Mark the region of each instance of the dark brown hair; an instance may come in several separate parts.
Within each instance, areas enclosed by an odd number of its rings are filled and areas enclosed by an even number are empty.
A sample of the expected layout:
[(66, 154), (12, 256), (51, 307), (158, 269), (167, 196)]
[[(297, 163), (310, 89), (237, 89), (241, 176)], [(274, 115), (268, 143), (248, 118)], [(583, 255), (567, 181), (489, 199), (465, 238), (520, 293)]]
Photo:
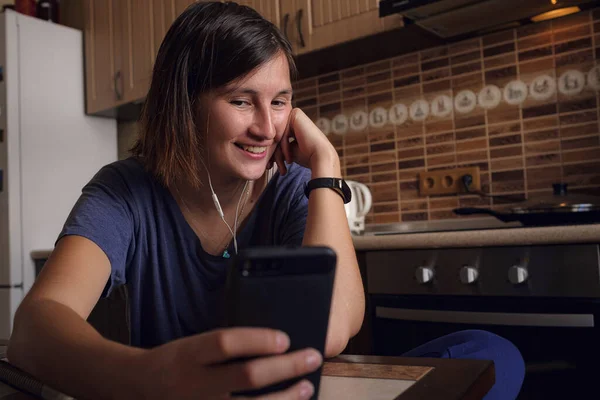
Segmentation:
[(151, 84), (141, 115), (139, 137), (132, 150), (133, 155), (139, 158), (148, 170), (152, 173), (167, 187), (179, 180), (185, 179), (198, 188), (202, 184), (198, 171), (198, 165), (201, 160), (201, 144), (198, 128), (195, 123), (200, 97), (203, 93), (222, 87), (240, 78), (271, 59), (279, 53), (283, 53), (287, 58), (292, 79), (296, 76), (296, 70), (289, 42), (272, 23), (266, 20), (253, 9), (230, 2), (207, 2), (191, 4), (174, 22), (161, 44), (154, 67)]

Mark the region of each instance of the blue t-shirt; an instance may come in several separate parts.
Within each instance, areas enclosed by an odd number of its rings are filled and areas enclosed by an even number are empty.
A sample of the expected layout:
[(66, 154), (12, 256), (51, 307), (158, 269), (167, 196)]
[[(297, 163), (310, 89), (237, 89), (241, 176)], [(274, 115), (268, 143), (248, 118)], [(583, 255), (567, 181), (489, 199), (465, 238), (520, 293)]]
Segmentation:
[[(78, 235), (93, 241), (106, 253), (111, 264), (111, 274), (102, 296), (107, 296), (113, 288), (126, 283), (130, 300), (131, 341), (133, 346), (152, 347), (182, 337), (217, 328), (220, 318), (219, 308), (229, 260), (206, 253), (202, 248), (199, 239), (185, 219), (176, 201), (168, 190), (133, 157), (104, 166), (83, 189), (82, 194), (69, 216), (59, 237), (67, 235)], [(298, 245), (302, 242), (308, 209), (308, 202), (303, 192), (305, 183), (310, 179), (310, 171), (296, 164), (291, 164), (285, 177), (275, 173), (238, 235), (238, 247), (269, 245)], [(229, 253), (234, 254), (233, 244), (229, 246)]]

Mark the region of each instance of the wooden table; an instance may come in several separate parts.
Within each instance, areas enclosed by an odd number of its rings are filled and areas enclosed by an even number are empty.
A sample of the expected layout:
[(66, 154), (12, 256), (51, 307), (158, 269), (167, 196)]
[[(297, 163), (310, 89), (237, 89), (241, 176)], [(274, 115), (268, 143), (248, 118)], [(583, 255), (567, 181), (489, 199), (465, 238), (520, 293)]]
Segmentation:
[[(480, 360), (470, 360), (358, 356), (343, 355), (330, 360), (324, 364), (321, 382), (320, 400), (344, 399), (349, 400), (405, 400), (428, 399), (463, 400), (481, 400), (494, 384), (495, 376), (493, 362)], [(37, 398), (24, 393), (0, 381), (0, 400), (33, 400)]]
[[(322, 400), (342, 398), (349, 400), (359, 399), (382, 400), (405, 400), (428, 399), (463, 400), (480, 400), (486, 395), (495, 382), (494, 362), (485, 360), (469, 360), (426, 358), (411, 358), (343, 355), (324, 363), (321, 385)], [(335, 391), (336, 397), (330, 396)]]

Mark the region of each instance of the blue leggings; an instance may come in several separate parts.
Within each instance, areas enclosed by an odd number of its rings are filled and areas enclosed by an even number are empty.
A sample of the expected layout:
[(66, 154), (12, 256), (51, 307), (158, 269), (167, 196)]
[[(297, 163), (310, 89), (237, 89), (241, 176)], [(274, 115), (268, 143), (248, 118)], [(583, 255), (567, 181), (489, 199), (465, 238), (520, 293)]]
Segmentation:
[(492, 333), (480, 330), (466, 330), (453, 333), (433, 340), (403, 354), (407, 357), (422, 357), (493, 360), (495, 365), (496, 380), (494, 385), (485, 397), (484, 400), (513, 400), (518, 396), (524, 378), (525, 368), (523, 359), (518, 349), (509, 341)]

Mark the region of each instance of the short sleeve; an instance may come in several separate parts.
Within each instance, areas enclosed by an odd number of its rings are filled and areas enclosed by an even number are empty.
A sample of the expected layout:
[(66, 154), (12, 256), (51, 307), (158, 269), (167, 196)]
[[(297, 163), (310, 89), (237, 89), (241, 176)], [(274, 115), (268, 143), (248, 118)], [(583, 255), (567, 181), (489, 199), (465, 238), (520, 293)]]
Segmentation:
[(299, 171), (294, 177), (294, 183), (291, 185), (294, 189), (293, 194), (290, 199), (289, 209), (286, 214), (287, 216), (283, 225), (282, 240), (282, 245), (302, 245), (308, 212), (308, 200), (304, 193), (305, 184), (310, 180), (310, 170), (299, 167)]
[(126, 283), (125, 272), (128, 255), (133, 245), (134, 217), (131, 192), (124, 178), (115, 166), (109, 165), (100, 170), (83, 189), (80, 197), (74, 206), (57, 240), (68, 235), (75, 235), (85, 237), (99, 246), (107, 256), (111, 265), (111, 276), (102, 294), (104, 296), (108, 296), (113, 288)]

